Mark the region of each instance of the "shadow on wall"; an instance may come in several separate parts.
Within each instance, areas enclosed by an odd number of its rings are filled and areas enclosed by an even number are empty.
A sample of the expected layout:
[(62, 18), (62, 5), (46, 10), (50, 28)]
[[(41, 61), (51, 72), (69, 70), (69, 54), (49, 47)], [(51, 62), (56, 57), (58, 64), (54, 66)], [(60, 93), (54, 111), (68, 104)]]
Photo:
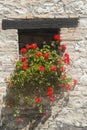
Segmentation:
[[(35, 110), (31, 109), (33, 110), (25, 109), (20, 117), (14, 117), (12, 112), (7, 113), (9, 114), (4, 114), (5, 112), (3, 111), (8, 111), (5, 107), (2, 112), (2, 126), (0, 128), (2, 130), (23, 130), (21, 129), (26, 130), (34, 130), (38, 125), (40, 123), (44, 124), (47, 119), (49, 118), (50, 114), (50, 112), (46, 117), (44, 113), (41, 114), (36, 111), (38, 110), (33, 109)], [(10, 112), (10, 109), (9, 110)]]
[[(21, 129), (26, 130), (34, 130), (38, 125), (38, 124), (42, 123), (40, 124), (44, 124), (47, 119), (51, 116), (51, 111), (50, 106), (48, 106), (44, 108), (46, 110), (42, 113), (40, 113), (38, 109), (38, 107), (34, 106), (29, 106), (25, 108), (23, 105), (23, 104), (17, 107), (16, 112), (15, 109), (11, 107), (12, 102), (10, 100), (9, 103), (10, 106), (9, 107), (7, 106), (3, 108), (2, 107), (1, 114), (1, 119), (2, 123), (1, 123), (2, 125), (0, 126), (0, 130), (23, 130)], [(3, 100), (8, 99), (6, 98), (10, 99), (8, 98), (13, 99), (14, 97), (14, 92), (10, 91), (12, 90), (10, 89), (7, 90), (7, 95), (5, 96)], [(20, 112), (22, 114), (19, 114), (19, 110)]]
[[(46, 121), (49, 120), (50, 117), (56, 118), (57, 115), (58, 117), (59, 112), (66, 106), (69, 100), (69, 93), (65, 94), (63, 90), (61, 91), (60, 89), (60, 92), (56, 95), (54, 95), (58, 97), (56, 97), (56, 101), (51, 104), (45, 106), (44, 109), (45, 111), (43, 113), (39, 113), (37, 107), (32, 107), (24, 108), (26, 107), (17, 108), (17, 115), (19, 110), (21, 111), (21, 115), (19, 115), (15, 117), (14, 110), (10, 107), (6, 107), (2, 108), (1, 115), (1, 123), (2, 121), (0, 128), (0, 130), (39, 130), (40, 125), (41, 126), (44, 126)], [(7, 91), (7, 95), (5, 96), (3, 100), (8, 97), (9, 99), (9, 94), (13, 99), (14, 95), (13, 97), (14, 94), (8, 90)], [(55, 115), (52, 114), (53, 109), (54, 111), (56, 110), (52, 108), (54, 108), (57, 107), (55, 108), (59, 110), (55, 113)], [(11, 102), (10, 103), (11, 105)]]

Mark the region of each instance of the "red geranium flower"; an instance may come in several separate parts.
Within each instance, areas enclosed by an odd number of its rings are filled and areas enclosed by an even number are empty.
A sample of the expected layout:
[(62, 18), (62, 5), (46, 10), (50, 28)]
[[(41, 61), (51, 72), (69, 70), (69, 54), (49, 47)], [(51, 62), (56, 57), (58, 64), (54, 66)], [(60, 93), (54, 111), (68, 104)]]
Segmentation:
[(64, 63), (65, 63), (69, 65), (70, 65), (70, 58), (68, 53), (65, 53), (64, 56), (64, 61), (63, 59)]
[(55, 71), (57, 70), (57, 65), (56, 67), (55, 65), (51, 67), (50, 70)]
[(20, 52), (23, 54), (24, 54), (28, 51), (27, 50), (26, 48), (22, 48)]
[(28, 50), (32, 48), (32, 46), (28, 44), (26, 44), (26, 49)]
[(36, 103), (40, 103), (41, 99), (38, 97), (36, 98), (35, 99)]
[(47, 95), (50, 96), (52, 96), (53, 92), (52, 91), (48, 91)]
[(54, 102), (55, 98), (54, 97), (50, 97), (50, 101), (53, 102)]
[(23, 65), (22, 69), (25, 70), (28, 68), (28, 65)]
[(53, 89), (54, 88), (50, 87), (49, 86), (48, 91), (53, 91)]
[(68, 53), (64, 53), (64, 57), (69, 57), (69, 54)]
[(65, 87), (67, 90), (71, 90), (71, 85), (70, 84), (66, 84)]
[(69, 58), (65, 58), (64, 61), (64, 63), (70, 65), (70, 59)]
[(59, 36), (58, 34), (54, 36), (54, 40), (56, 40), (60, 41), (60, 34)]
[(67, 50), (66, 49), (66, 45), (64, 44), (63, 44), (61, 45), (60, 46), (63, 51)]
[(37, 52), (36, 55), (37, 57), (41, 57), (42, 55), (42, 53), (41, 52)]
[(44, 56), (47, 60), (50, 56), (50, 54), (49, 53), (45, 53)]
[(27, 60), (26, 57), (22, 57), (21, 60), (21, 62), (25, 62)]
[(75, 79), (73, 81), (75, 86), (77, 84), (77, 80)]
[(34, 44), (31, 44), (31, 48), (34, 49), (36, 49), (38, 47), (36, 43), (32, 43)]
[(40, 66), (39, 68), (41, 72), (42, 71), (43, 73), (44, 69), (44, 66)]

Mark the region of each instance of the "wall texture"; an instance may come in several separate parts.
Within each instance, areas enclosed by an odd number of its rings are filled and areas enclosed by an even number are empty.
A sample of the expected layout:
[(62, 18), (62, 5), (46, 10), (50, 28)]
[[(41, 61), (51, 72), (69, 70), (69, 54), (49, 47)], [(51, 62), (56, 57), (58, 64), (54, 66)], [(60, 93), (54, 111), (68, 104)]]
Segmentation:
[[(87, 0), (36, 0), (0, 0), (0, 111), (4, 107), (3, 98), (6, 93), (6, 87), (5, 78), (8, 78), (11, 73), (12, 72), (13, 72), (15, 66), (14, 61), (16, 61), (19, 53), (18, 38), (17, 30), (2, 30), (2, 19), (7, 18), (5, 19), (22, 18), (57, 18), (62, 17), (66, 18), (71, 17), (79, 17), (79, 22), (77, 27), (75, 28), (61, 28), (60, 34), (61, 32), (62, 43), (64, 43), (68, 46), (66, 51), (70, 53), (71, 59), (71, 66), (67, 69), (69, 70), (68, 72), (72, 77), (77, 79), (78, 80), (78, 84), (73, 92), (70, 92), (70, 94), (68, 104), (63, 107), (61, 112), (59, 112), (59, 105), (57, 102), (53, 107), (52, 116), (44, 123), (46, 124), (39, 124), (36, 130), (87, 130)], [(3, 128), (3, 130), (17, 130), (21, 129), (24, 130), (28, 130), (29, 125), (24, 127), (26, 128), (21, 128), (21, 124), (18, 129), (9, 126), (7, 129), (3, 127), (2, 126), (2, 121), (1, 124), (1, 128)]]

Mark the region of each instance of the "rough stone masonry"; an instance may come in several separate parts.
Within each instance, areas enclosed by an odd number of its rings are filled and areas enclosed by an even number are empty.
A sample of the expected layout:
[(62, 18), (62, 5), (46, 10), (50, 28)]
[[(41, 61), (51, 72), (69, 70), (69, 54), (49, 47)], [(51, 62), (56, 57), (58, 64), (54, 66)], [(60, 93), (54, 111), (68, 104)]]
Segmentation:
[[(61, 28), (60, 32), (62, 41), (61, 43), (65, 43), (67, 45), (67, 49), (66, 51), (70, 54), (71, 60), (71, 65), (68, 69), (68, 73), (73, 77), (71, 78), (75, 78), (78, 80), (78, 84), (73, 92), (70, 92), (69, 100), (67, 105), (62, 108), (61, 112), (58, 113), (57, 112), (59, 108), (58, 109), (57, 102), (53, 108), (53, 112), (51, 117), (44, 123), (46, 124), (39, 124), (36, 128), (36, 130), (87, 130), (87, 0), (35, 0), (0, 0), (0, 113), (2, 113), (2, 108), (4, 107), (3, 98), (6, 93), (6, 87), (5, 78), (8, 78), (13, 71), (15, 66), (14, 61), (16, 61), (19, 54), (18, 36), (17, 31), (17, 30), (12, 29), (2, 30), (2, 19), (14, 19), (12, 18), (19, 19), (17, 18), (26, 19), (33, 18), (31, 19), (38, 18), (58, 18), (63, 17), (61, 18), (77, 17), (79, 18), (79, 22), (77, 27), (75, 28)], [(21, 127), (21, 123), (18, 128), (13, 128), (14, 126), (7, 124), (9, 125), (5, 128), (2, 123), (2, 117), (1, 120), (0, 126), (1, 126), (0, 130), (20, 130), (18, 129), (25, 130), (29, 130), (29, 125), (25, 125), (25, 128)], [(58, 116), (53, 116), (55, 115), (56, 112)]]

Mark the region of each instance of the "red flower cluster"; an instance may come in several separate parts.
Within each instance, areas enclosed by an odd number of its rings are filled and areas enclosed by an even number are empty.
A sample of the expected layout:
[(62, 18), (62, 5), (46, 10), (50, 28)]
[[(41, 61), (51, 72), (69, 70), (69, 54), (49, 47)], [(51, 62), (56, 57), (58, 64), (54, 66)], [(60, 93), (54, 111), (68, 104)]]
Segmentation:
[[(65, 84), (61, 83), (57, 86), (61, 87), (65, 87), (67, 90), (71, 90), (72, 88), (72, 87), (69, 83)], [(73, 80), (74, 86), (74, 88), (77, 83), (77, 80), (75, 79)], [(66, 77), (63, 77), (65, 78), (61, 80), (65, 80)]]
[(55, 65), (51, 67), (50, 70), (55, 71), (57, 70), (57, 65), (56, 67)]
[(27, 50), (32, 49), (32, 46), (30, 44), (26, 44), (26, 48)]
[(55, 98), (54, 97), (50, 97), (50, 101), (53, 102), (54, 102)]
[(50, 87), (49, 86), (48, 91), (53, 91), (53, 89), (54, 88)]
[(41, 101), (42, 100), (38, 97), (35, 98), (36, 103), (40, 103)]
[(65, 87), (67, 90), (71, 90), (71, 85), (70, 84), (66, 84)]
[(64, 44), (63, 44), (61, 45), (60, 46), (63, 51), (67, 50), (66, 49), (66, 45)]
[(26, 70), (28, 68), (28, 64), (27, 59), (26, 57), (23, 57), (19, 60), (23, 63), (22, 70)]
[(22, 57), (21, 60), (21, 62), (26, 62), (27, 61), (26, 57)]
[(47, 94), (50, 98), (50, 101), (53, 102), (55, 100), (53, 96), (53, 89), (54, 88), (50, 87), (49, 86)]
[(73, 81), (75, 86), (77, 84), (77, 80), (75, 79)]
[(59, 41), (60, 41), (60, 35), (56, 34), (58, 35), (54, 35), (54, 40)]
[(27, 50), (32, 49), (36, 49), (38, 47), (37, 44), (38, 43), (34, 43), (32, 44), (26, 44), (26, 48)]
[(26, 65), (23, 65), (22, 69), (25, 70), (29, 69), (28, 68), (28, 65), (24, 64)]
[(64, 56), (64, 61), (63, 59), (64, 63), (65, 63), (69, 65), (70, 65), (70, 58), (68, 53), (65, 53)]
[(50, 55), (49, 53), (45, 53), (44, 55), (45, 59), (47, 59), (51, 56)]
[(37, 44), (38, 43), (33, 43), (32, 45), (31, 43), (32, 49), (36, 49), (38, 47)]
[(44, 72), (44, 68), (45, 70), (44, 66), (40, 66), (39, 69), (41, 72)]
[(53, 92), (52, 91), (48, 91), (48, 94), (47, 92), (48, 96), (52, 96)]
[(48, 93), (47, 94), (48, 96), (52, 96), (53, 92), (53, 88), (51, 87), (48, 88)]
[(41, 54), (43, 53), (40, 52), (36, 53), (37, 58), (38, 57), (41, 57), (43, 55)]
[(23, 54), (24, 54), (28, 51), (27, 50), (26, 48), (22, 48), (20, 52)]

